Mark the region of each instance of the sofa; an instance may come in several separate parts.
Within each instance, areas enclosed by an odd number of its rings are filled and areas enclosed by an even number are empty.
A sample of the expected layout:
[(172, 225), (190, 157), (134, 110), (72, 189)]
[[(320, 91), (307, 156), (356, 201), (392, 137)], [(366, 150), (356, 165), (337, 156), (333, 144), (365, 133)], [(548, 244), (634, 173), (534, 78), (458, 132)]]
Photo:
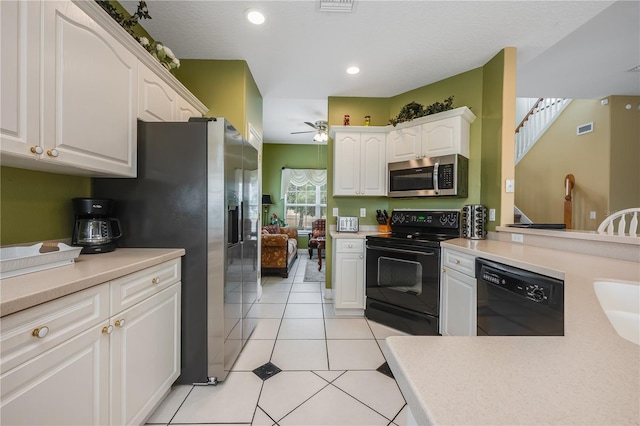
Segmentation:
[(276, 225), (262, 226), (261, 257), (261, 268), (262, 274), (278, 274), (287, 279), (290, 270), (294, 262), (297, 258), (297, 237), (298, 233), (296, 228), (282, 227)]

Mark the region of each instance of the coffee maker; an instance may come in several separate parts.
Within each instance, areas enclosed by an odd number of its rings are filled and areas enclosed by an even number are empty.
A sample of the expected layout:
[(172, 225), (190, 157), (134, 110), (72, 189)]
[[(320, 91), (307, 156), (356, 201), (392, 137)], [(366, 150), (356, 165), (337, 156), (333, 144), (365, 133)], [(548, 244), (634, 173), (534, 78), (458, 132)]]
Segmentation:
[(75, 221), (72, 242), (72, 246), (82, 246), (81, 254), (87, 254), (102, 253), (114, 251), (116, 247), (115, 240), (122, 236), (121, 227), (119, 220), (115, 218), (110, 217), (113, 210), (113, 201), (108, 199), (74, 198), (72, 201), (75, 214)]

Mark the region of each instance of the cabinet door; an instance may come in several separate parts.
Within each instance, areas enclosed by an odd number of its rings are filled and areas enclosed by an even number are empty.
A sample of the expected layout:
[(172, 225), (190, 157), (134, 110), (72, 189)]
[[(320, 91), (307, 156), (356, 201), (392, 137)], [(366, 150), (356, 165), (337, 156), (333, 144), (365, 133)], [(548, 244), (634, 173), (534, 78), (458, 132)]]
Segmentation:
[(158, 76), (143, 64), (139, 62), (138, 67), (138, 87), (139, 91), (138, 102), (138, 117), (145, 121), (176, 121), (177, 101), (178, 97), (175, 91)]
[(202, 117), (202, 115), (193, 105), (178, 95), (177, 99), (176, 120), (179, 121), (188, 121), (190, 117)]
[(43, 12), (43, 124), (43, 159), (72, 168), (87, 170), (97, 176), (136, 176), (137, 84), (137, 58), (73, 3), (69, 1), (63, 2), (45, 1)]
[(103, 325), (98, 325), (71, 339), (3, 374), (0, 379), (1, 398), (0, 409), (0, 423), (4, 425), (88, 425), (109, 424), (109, 335), (102, 333)]
[(421, 126), (413, 126), (407, 128), (394, 130), (388, 133), (387, 138), (387, 163), (412, 160), (421, 156)]
[(143, 422), (180, 374), (180, 282), (176, 284), (111, 318), (111, 323), (114, 327), (111, 337), (111, 345), (112, 385), (110, 390), (111, 408), (110, 424), (139, 424)]
[(476, 280), (473, 278), (451, 269), (452, 268), (446, 268), (442, 275), (442, 307), (441, 334), (455, 336), (473, 336), (477, 335), (477, 331), (476, 327), (477, 321)]
[(33, 1), (4, 1), (0, 2), (1, 34), (0, 91), (1, 95), (0, 118), (0, 146), (3, 154), (10, 153), (35, 160), (39, 156), (31, 152), (30, 148), (39, 146), (39, 98), (40, 84), (39, 79), (40, 25), (40, 3)]
[(361, 158), (360, 145), (360, 133), (336, 133), (334, 144), (334, 171), (333, 196), (344, 195), (360, 195), (360, 180), (361, 176), (360, 171)]
[(362, 254), (351, 254), (339, 253), (336, 259), (334, 283), (335, 290), (335, 309), (364, 309), (364, 262)]
[(386, 195), (386, 174), (387, 166), (386, 161), (385, 138), (384, 134), (378, 133), (362, 133), (360, 137), (361, 140), (359, 157), (361, 161), (360, 170), (360, 191), (358, 195), (375, 196), (382, 196)]
[(459, 153), (468, 158), (468, 142), (466, 152), (462, 152), (461, 141), (461, 117), (453, 117), (444, 119), (421, 125), (422, 141), (422, 153), (424, 157), (432, 157)]

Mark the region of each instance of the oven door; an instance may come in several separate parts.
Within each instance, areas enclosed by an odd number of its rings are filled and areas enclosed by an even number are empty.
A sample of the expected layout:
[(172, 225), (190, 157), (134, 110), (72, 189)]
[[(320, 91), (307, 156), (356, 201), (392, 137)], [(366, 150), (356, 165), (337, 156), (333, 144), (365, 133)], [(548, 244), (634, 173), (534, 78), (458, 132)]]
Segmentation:
[(439, 310), (439, 266), (440, 248), (417, 248), (408, 243), (396, 243), (385, 240), (384, 245), (372, 242), (367, 242), (366, 269), (366, 294), (367, 298), (412, 311), (437, 317)]

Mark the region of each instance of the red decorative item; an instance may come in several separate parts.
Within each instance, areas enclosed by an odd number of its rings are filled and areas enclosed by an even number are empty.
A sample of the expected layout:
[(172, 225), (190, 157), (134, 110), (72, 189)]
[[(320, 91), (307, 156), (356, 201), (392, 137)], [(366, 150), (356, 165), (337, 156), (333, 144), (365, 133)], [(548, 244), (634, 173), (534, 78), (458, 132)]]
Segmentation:
[(350, 125), (350, 116), (347, 114), (345, 114), (344, 117), (344, 125), (346, 126)]

